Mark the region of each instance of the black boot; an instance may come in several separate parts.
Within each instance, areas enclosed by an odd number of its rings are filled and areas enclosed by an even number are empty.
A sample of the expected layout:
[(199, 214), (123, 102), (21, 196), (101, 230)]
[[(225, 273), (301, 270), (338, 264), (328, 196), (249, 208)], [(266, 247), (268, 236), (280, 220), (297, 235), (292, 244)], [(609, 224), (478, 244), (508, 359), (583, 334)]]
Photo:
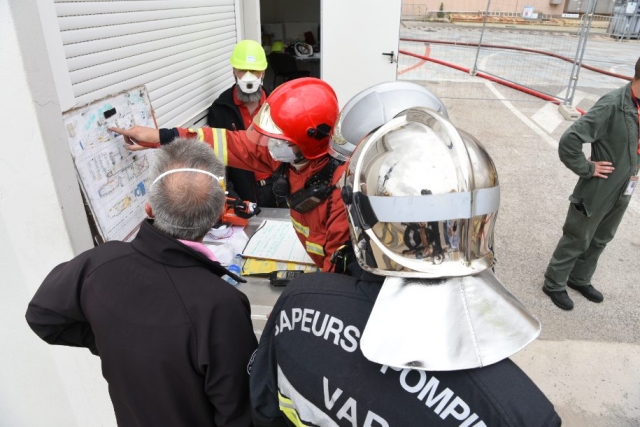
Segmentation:
[(599, 303), (603, 301), (603, 294), (597, 290), (591, 285), (579, 286), (567, 281), (567, 286), (581, 293), (584, 297), (593, 302)]
[(574, 306), (573, 302), (570, 298), (565, 290), (553, 292), (549, 291), (544, 285), (542, 289), (545, 294), (549, 296), (553, 303), (560, 308), (564, 310), (572, 310)]

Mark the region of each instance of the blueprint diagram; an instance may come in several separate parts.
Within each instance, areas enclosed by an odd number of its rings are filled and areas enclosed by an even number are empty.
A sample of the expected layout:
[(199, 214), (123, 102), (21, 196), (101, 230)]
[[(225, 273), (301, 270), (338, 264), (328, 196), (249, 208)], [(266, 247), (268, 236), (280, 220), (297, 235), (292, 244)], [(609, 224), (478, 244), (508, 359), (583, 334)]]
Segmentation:
[(101, 236), (104, 240), (126, 240), (135, 232), (146, 215), (144, 210), (149, 184), (149, 175), (153, 157), (153, 150), (130, 152), (124, 148), (125, 144), (122, 136), (110, 131), (109, 127), (129, 128), (138, 125), (157, 128), (146, 87), (140, 86), (121, 93), (66, 112), (62, 114), (69, 144), (80, 184), (95, 220)]

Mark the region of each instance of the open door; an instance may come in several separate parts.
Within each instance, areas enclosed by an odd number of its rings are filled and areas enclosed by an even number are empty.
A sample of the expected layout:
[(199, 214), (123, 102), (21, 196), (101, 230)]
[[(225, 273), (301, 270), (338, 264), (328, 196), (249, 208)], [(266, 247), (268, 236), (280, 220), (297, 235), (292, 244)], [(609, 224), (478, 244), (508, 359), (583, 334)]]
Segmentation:
[(341, 108), (354, 95), (370, 86), (381, 82), (397, 80), (397, 58), (399, 43), (399, 30), (401, 11), (401, 0), (389, 0), (374, 2), (367, 0), (355, 0), (343, 1), (321, 0), (321, 78), (329, 83), (336, 90)]

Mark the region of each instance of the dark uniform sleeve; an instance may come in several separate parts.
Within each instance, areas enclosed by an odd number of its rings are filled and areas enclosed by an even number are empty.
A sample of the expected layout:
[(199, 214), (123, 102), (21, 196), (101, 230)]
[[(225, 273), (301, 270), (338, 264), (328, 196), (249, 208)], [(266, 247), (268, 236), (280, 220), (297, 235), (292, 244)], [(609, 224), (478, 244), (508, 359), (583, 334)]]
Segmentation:
[(606, 96), (598, 101), (587, 113), (567, 129), (560, 139), (558, 150), (560, 159), (566, 167), (582, 178), (588, 178), (592, 177), (595, 171), (595, 165), (587, 160), (582, 150), (582, 145), (596, 142), (607, 132), (609, 120), (614, 106), (610, 98)]
[(206, 343), (197, 343), (205, 346), (200, 353), (200, 368), (205, 374), (205, 391), (215, 409), (215, 425), (221, 427), (247, 427), (252, 426), (251, 408), (249, 398), (249, 383), (248, 366), (251, 357), (257, 346), (257, 342), (250, 317), (250, 306), (247, 297), (240, 292), (234, 300), (227, 300), (217, 305), (211, 313), (211, 323)]
[(508, 358), (496, 364), (469, 371), (470, 377), (482, 394), (493, 406), (493, 419), (485, 419), (486, 425), (492, 425), (492, 421), (499, 425), (499, 420), (508, 420), (512, 426), (543, 427), (560, 427), (562, 423), (552, 404), (542, 392), (524, 372)]
[(277, 374), (277, 360), (275, 348), (274, 335), (279, 315), (286, 299), (281, 296), (270, 315), (262, 334), (258, 348), (251, 364), (250, 377), (251, 402), (253, 410), (254, 423), (256, 427), (286, 427), (287, 424), (279, 408)]
[(29, 304), (26, 315), (26, 320), (33, 331), (42, 339), (50, 344), (63, 345), (77, 347), (86, 347), (94, 354), (98, 354), (92, 329), (84, 315), (80, 304), (82, 287), (88, 270), (88, 257), (85, 253), (66, 263), (60, 264), (49, 273)]

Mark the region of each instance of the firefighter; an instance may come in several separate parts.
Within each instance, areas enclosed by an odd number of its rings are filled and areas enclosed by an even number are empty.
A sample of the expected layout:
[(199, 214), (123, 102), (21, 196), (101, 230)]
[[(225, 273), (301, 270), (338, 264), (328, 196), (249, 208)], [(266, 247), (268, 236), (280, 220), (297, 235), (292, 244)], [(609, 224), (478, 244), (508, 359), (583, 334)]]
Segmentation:
[[(562, 422), (548, 399), (509, 357), (534, 340), (540, 332), (540, 324), (506, 289), (490, 270), (494, 260), (490, 247), (499, 200), (498, 176), (490, 156), (472, 136), (459, 131), (443, 116), (430, 109), (416, 108), (387, 123), (359, 144), (348, 163), (342, 194), (348, 213), (351, 239), (361, 271), (357, 277), (327, 273), (297, 275), (278, 300), (269, 318), (250, 367), (250, 386), (255, 426), (447, 426), (497, 426), (558, 427)], [(424, 247), (439, 237), (442, 254), (410, 250), (418, 239)], [(445, 229), (459, 237), (459, 246), (444, 246)], [(427, 224), (439, 229), (439, 236), (420, 233)], [(482, 236), (473, 236), (479, 223), (484, 223)], [(457, 222), (455, 231), (449, 224)]]
[(346, 214), (336, 184), (344, 171), (344, 163), (330, 156), (328, 150), (330, 135), (337, 119), (339, 110), (337, 98), (332, 88), (322, 80), (314, 78), (302, 78), (287, 82), (274, 90), (254, 117), (252, 124), (246, 131), (230, 131), (218, 128), (182, 129), (155, 129), (137, 126), (127, 130), (115, 128), (110, 130), (124, 135), (129, 150), (136, 150), (168, 144), (176, 137), (192, 138), (210, 145), (216, 154), (227, 166), (260, 172), (278, 174), (273, 184), (273, 190), (276, 196), (285, 196), (290, 209), (292, 223), (301, 242), (318, 267), (325, 271), (331, 270), (331, 254), (347, 240), (349, 234)]

